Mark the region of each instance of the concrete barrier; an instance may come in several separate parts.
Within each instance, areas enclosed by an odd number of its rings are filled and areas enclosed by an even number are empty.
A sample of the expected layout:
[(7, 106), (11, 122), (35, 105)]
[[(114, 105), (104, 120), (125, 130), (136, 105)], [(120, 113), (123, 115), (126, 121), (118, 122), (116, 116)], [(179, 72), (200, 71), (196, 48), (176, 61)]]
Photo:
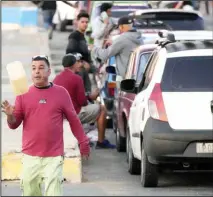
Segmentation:
[(9, 30), (13, 29), (17, 29), (25, 27), (37, 27), (38, 25), (38, 11), (37, 7), (2, 7), (1, 9), (2, 15), (1, 20), (2, 24), (2, 28), (3, 30), (7, 29)]

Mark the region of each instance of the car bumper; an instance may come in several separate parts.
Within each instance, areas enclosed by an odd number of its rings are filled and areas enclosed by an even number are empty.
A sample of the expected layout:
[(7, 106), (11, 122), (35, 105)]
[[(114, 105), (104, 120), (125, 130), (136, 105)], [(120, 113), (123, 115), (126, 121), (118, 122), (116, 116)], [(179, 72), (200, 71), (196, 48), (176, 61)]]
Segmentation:
[(200, 158), (201, 160), (205, 158), (209, 158), (213, 159), (213, 153), (197, 153), (196, 149), (196, 145), (199, 141), (200, 143), (206, 142), (213, 143), (213, 130), (189, 130), (173, 130), (170, 126), (168, 122), (164, 122), (156, 120), (149, 118), (145, 127), (143, 134), (143, 141), (145, 150), (148, 156), (156, 159), (157, 160), (168, 158), (178, 159), (186, 158), (195, 159)]

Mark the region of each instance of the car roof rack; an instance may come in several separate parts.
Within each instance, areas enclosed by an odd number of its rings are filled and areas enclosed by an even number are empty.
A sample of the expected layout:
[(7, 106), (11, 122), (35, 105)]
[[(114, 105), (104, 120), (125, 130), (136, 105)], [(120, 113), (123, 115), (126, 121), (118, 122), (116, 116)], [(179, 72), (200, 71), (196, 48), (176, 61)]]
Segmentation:
[(158, 33), (159, 39), (157, 39), (156, 44), (157, 44), (163, 47), (170, 43), (172, 43), (180, 41), (213, 41), (213, 35), (211, 31), (205, 31), (201, 30), (195, 31), (176, 31), (160, 30)]

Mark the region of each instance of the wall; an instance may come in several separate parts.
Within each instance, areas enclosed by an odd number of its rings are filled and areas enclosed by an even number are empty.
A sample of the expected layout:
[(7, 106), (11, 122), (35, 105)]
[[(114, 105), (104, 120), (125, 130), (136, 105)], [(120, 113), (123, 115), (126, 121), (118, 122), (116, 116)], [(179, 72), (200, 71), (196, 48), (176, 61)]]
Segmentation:
[(37, 26), (38, 24), (38, 9), (35, 7), (2, 7), (2, 24), (18, 25), (22, 27)]

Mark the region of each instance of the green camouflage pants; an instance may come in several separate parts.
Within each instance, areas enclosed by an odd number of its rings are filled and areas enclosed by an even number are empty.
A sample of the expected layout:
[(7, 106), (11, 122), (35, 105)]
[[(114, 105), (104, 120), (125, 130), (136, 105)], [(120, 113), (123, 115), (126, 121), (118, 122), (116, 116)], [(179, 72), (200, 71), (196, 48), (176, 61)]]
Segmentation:
[(51, 157), (44, 157), (30, 156), (25, 154), (23, 155), (22, 164), (21, 185), (22, 192), (22, 196), (42, 196), (42, 193), (41, 188), (42, 182), (44, 182), (45, 186), (45, 192), (44, 196), (62, 196), (63, 166), (63, 156)]

